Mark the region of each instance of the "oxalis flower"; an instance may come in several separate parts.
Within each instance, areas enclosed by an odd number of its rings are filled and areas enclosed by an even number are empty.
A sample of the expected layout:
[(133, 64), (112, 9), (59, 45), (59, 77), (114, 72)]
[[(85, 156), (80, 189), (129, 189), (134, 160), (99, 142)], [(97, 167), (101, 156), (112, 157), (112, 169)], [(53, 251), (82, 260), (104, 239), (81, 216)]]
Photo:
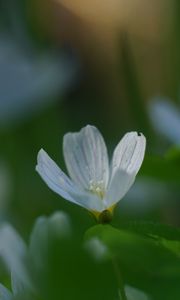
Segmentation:
[(146, 140), (143, 134), (135, 132), (130, 132), (125, 135), (116, 147), (113, 154), (112, 160), (110, 166), (109, 163), (107, 149), (103, 137), (96, 127), (88, 125), (78, 132), (65, 134), (63, 141), (63, 151), (66, 165), (69, 175), (69, 177), (62, 171), (42, 148), (38, 153), (36, 170), (49, 187), (52, 190), (67, 200), (83, 207), (93, 213), (99, 222), (105, 222), (110, 220), (115, 206), (124, 196), (130, 188), (134, 182), (136, 175), (140, 168), (144, 157)]

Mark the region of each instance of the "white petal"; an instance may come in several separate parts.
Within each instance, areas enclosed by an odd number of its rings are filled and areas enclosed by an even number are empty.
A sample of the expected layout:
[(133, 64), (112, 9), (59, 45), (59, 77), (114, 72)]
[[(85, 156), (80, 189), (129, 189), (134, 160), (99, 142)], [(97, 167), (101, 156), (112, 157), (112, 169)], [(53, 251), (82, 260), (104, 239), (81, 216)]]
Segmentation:
[(1, 243), (0, 248), (0, 255), (5, 262), (10, 271), (13, 272), (15, 271), (19, 281), (20, 281), (26, 286), (30, 288), (28, 289), (32, 289), (32, 285), (25, 262), (27, 258), (27, 248), (24, 242), (16, 231), (10, 225), (6, 224), (4, 224), (0, 229), (0, 239)]
[(6, 287), (1, 284), (0, 285), (0, 300), (12, 300), (13, 298), (12, 294), (11, 293)]
[[(30, 292), (33, 290), (28, 287), (30, 286), (29, 285), (27, 286), (24, 281), (20, 277), (16, 270), (12, 270), (11, 273), (11, 285), (12, 291), (14, 296), (22, 294), (28, 291)], [(34, 292), (34, 287), (33, 289)]]
[(63, 148), (64, 152), (64, 156), (67, 168), (70, 176), (73, 180), (75, 182), (83, 188), (88, 189), (90, 184), (91, 180), (95, 182), (103, 181), (105, 188), (108, 182), (109, 176), (109, 165), (107, 151), (105, 143), (103, 138), (97, 128), (93, 126), (87, 125), (86, 127), (82, 128), (80, 132), (76, 133), (69, 133), (64, 136)]
[(152, 125), (153, 125), (156, 131), (164, 136), (172, 143), (178, 145), (180, 144), (180, 112), (178, 108), (173, 103), (170, 99), (158, 97), (157, 98), (151, 99), (149, 106), (149, 114), (152, 121)]
[(74, 190), (74, 186), (72, 182), (56, 164), (48, 155), (42, 148), (38, 153), (36, 170), (49, 187), (52, 190), (68, 200), (73, 201), (72, 197), (70, 196), (69, 192)]
[(127, 133), (119, 143), (115, 149), (112, 160), (112, 170), (111, 177), (107, 192), (106, 197), (104, 201), (105, 205), (108, 207), (116, 203), (123, 198), (134, 182), (137, 172), (138, 172), (143, 160), (145, 151), (146, 141), (145, 137), (143, 135), (136, 132)]
[(48, 259), (49, 251), (49, 245), (53, 244), (53, 240), (65, 240), (70, 238), (71, 236), (71, 230), (70, 221), (67, 215), (63, 212), (56, 212), (49, 217), (42, 216), (37, 219), (35, 223), (32, 231), (30, 237), (30, 244), (29, 249), (30, 255), (36, 269), (43, 270), (45, 267), (46, 263)]
[(30, 236), (30, 240), (29, 251), (31, 259), (32, 263), (33, 261), (33, 266), (38, 270), (43, 270), (43, 268), (47, 259), (48, 255), (48, 244), (50, 240), (50, 235), (48, 229), (48, 218), (43, 216), (40, 216), (36, 221)]
[(149, 296), (147, 295), (143, 292), (137, 289), (130, 286), (125, 286), (125, 290), (126, 294), (128, 300), (150, 300)]
[(115, 149), (114, 152), (112, 160), (112, 175), (110, 176), (113, 176), (117, 169), (126, 170), (127, 173), (136, 175), (140, 168), (144, 158), (146, 144), (146, 140), (143, 134), (142, 133), (138, 134), (137, 132), (130, 132), (125, 135), (119, 143)]
[(43, 149), (41, 149), (38, 154), (38, 159), (37, 157), (38, 162), (36, 168), (37, 171), (44, 181), (45, 181), (49, 188), (67, 200), (74, 203), (79, 205), (87, 209), (101, 211), (102, 204), (100, 199), (94, 195), (85, 191), (81, 190), (75, 186), (75, 185), (56, 164), (48, 155)]
[(25, 258), (27, 254), (27, 248), (24, 242), (19, 235), (12, 226), (7, 224), (3, 224), (0, 229), (0, 238), (1, 242), (0, 247), (0, 254), (3, 259), (10, 270), (13, 269), (17, 269), (20, 274), (20, 275), (24, 276), (24, 268), (23, 263), (22, 263)]
[(123, 198), (124, 196), (128, 191), (134, 182), (135, 178), (135, 173), (130, 174), (123, 170), (120, 169), (116, 171), (110, 183), (104, 200), (105, 208), (109, 208)]
[(89, 192), (85, 192), (81, 191), (83, 192), (78, 192), (78, 194), (72, 194), (72, 195), (76, 201), (77, 204), (91, 211), (95, 211), (99, 212), (103, 211), (104, 207), (102, 199), (95, 195), (95, 194)]
[(70, 220), (68, 215), (62, 211), (57, 211), (51, 215), (48, 219), (49, 222), (49, 226), (54, 235), (56, 235), (60, 238), (66, 237), (71, 235), (71, 227)]
[(87, 241), (86, 240), (85, 247), (86, 249), (95, 260), (99, 261), (99, 262), (104, 260), (109, 256), (109, 252), (107, 246), (100, 241), (97, 237), (94, 237)]

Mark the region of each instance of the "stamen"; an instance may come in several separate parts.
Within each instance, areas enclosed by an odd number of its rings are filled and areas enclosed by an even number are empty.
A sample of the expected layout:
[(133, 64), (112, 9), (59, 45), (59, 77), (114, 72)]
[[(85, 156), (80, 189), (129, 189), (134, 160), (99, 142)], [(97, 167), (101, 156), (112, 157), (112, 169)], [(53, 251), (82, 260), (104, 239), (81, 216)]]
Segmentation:
[(105, 194), (105, 188), (103, 180), (102, 180), (95, 182), (94, 180), (90, 180), (89, 185), (89, 190), (93, 193), (100, 197), (101, 198), (103, 198)]

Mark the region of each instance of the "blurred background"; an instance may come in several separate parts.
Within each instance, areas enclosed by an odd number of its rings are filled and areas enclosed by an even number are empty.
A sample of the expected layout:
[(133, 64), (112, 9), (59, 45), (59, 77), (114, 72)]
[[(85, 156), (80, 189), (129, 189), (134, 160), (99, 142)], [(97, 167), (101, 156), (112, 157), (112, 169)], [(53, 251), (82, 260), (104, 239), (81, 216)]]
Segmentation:
[(179, 212), (180, 206), (180, 56), (180, 4), (178, 0), (113, 0), (109, 1), (99, 0), (75, 0), (0, 0), (0, 220), (10, 222), (27, 239), (35, 219), (40, 215), (49, 214), (57, 210), (62, 210), (68, 213), (79, 230), (79, 234), (94, 224), (94, 220), (82, 209), (67, 202), (49, 190), (35, 171), (37, 153), (42, 146), (56, 162), (65, 170), (62, 149), (63, 135), (69, 131), (77, 131), (88, 123), (98, 127), (105, 138), (110, 155), (122, 136), (128, 131), (141, 131), (147, 138), (147, 150), (144, 164), (133, 187), (119, 204), (112, 224), (118, 225), (124, 220), (149, 220), (179, 226), (180, 222)]

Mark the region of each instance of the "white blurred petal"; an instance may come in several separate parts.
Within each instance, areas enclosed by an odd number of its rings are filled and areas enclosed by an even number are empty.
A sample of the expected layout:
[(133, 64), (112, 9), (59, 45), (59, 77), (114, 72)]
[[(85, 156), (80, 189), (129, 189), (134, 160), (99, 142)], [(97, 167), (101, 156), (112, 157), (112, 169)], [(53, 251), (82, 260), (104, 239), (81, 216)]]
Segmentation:
[(11, 273), (11, 286), (13, 294), (14, 295), (22, 294), (28, 291), (29, 290), (29, 286), (26, 286), (26, 285), (22, 279), (19, 275), (17, 271), (18, 270), (12, 270)]
[(48, 257), (49, 246), (52, 241), (54, 237), (60, 239), (68, 239), (71, 235), (71, 230), (70, 221), (68, 215), (63, 212), (56, 212), (49, 217), (39, 217), (36, 221), (30, 237), (30, 244), (29, 249), (31, 257), (34, 263), (35, 267), (42, 269), (44, 268), (44, 265)]
[(75, 186), (75, 184), (71, 181), (69, 177), (65, 175), (65, 174), (48, 155), (43, 149), (41, 149), (38, 154), (38, 162), (36, 168), (36, 169), (39, 174), (49, 187), (51, 189), (58, 194), (67, 200), (74, 203), (79, 205), (87, 209), (101, 211), (103, 205), (101, 200), (97, 196), (82, 190), (81, 190)]
[(135, 288), (130, 286), (126, 286), (125, 289), (126, 295), (128, 300), (150, 300), (149, 296), (147, 295), (143, 292)]
[(162, 98), (159, 97), (152, 100), (149, 106), (149, 114), (153, 125), (155, 129), (156, 130), (170, 141), (176, 144), (180, 144), (180, 112), (172, 102), (170, 99)]
[(36, 221), (34, 225), (33, 229), (31, 233), (30, 240), (29, 251), (31, 259), (34, 264), (35, 268), (40, 269), (40, 270), (43, 269), (45, 259), (47, 259), (48, 245), (49, 236), (48, 233), (48, 226), (47, 217), (39, 217)]
[(11, 293), (6, 287), (1, 284), (0, 285), (0, 300), (12, 300), (13, 298), (12, 294)]
[(13, 227), (7, 224), (4, 225), (0, 227), (0, 242), (1, 240), (0, 247), (0, 253), (3, 257), (9, 267), (13, 267), (12, 266), (16, 269), (16, 259), (17, 257), (17, 262), (20, 258), (24, 259), (26, 256), (27, 252), (27, 248), (24, 242), (19, 235), (13, 228)]
[(140, 168), (144, 158), (146, 144), (146, 140), (143, 134), (142, 133), (138, 134), (137, 132), (132, 132), (125, 134), (125, 135), (116, 147), (113, 154), (112, 163), (112, 171), (111, 180), (117, 169), (120, 169), (125, 171), (130, 174), (134, 174), (136, 175)]
[(28, 52), (26, 53), (19, 45), (13, 36), (0, 33), (0, 125), (7, 125), (10, 123), (26, 119), (36, 111), (49, 105), (52, 101), (56, 101), (58, 95), (66, 90), (74, 79), (77, 74), (78, 65), (72, 56), (53, 51), (40, 53), (35, 51), (35, 49), (28, 47)]
[(58, 211), (54, 213), (49, 217), (49, 225), (51, 229), (54, 233), (55, 234), (60, 238), (66, 237), (71, 235), (71, 226), (69, 216), (65, 213), (61, 211)]
[(111, 206), (119, 201), (123, 198), (130, 188), (134, 182), (135, 178), (135, 173), (130, 174), (123, 170), (120, 169), (116, 171), (111, 181), (106, 194), (104, 201), (105, 207), (107, 208)]
[(13, 272), (15, 271), (20, 281), (26, 286), (32, 289), (32, 285), (26, 268), (25, 264), (27, 257), (27, 248), (24, 242), (16, 231), (9, 225), (3, 225), (0, 229), (0, 255), (5, 262), (10, 271)]
[(103, 181), (104, 187), (106, 187), (108, 182), (109, 176), (109, 167), (107, 151), (105, 143), (103, 138), (97, 128), (93, 126), (88, 125), (81, 129), (80, 132), (73, 133), (69, 133), (64, 136), (63, 148), (64, 152), (64, 156), (66, 164), (69, 174), (73, 181), (83, 188), (88, 189), (91, 181), (98, 182)]
[(86, 242), (85, 247), (88, 252), (92, 255), (95, 260), (99, 261), (103, 261), (107, 256), (109, 252), (107, 246), (102, 243), (98, 238), (93, 238)]

